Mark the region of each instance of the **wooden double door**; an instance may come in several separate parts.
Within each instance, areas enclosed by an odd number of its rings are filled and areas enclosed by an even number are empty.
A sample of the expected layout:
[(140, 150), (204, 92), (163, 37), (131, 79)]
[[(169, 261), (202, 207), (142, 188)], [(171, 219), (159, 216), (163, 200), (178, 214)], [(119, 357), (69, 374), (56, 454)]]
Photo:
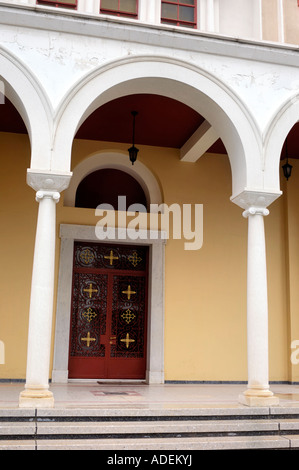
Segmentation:
[(77, 242), (74, 249), (73, 285), (69, 356), (69, 378), (96, 379), (144, 379), (146, 366), (147, 310), (148, 260), (148, 248), (142, 246), (112, 245)]

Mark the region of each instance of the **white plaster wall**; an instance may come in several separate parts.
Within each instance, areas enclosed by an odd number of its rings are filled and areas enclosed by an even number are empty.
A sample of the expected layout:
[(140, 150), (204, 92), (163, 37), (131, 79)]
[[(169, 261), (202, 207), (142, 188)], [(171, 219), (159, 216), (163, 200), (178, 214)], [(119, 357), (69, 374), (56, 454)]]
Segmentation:
[[(25, 65), (44, 91), (45, 98), (53, 108), (53, 116), (58, 127), (60, 117), (57, 113), (62, 103), (67, 101), (75, 85), (94, 72), (99, 73), (100, 68), (127, 58), (141, 57), (164, 58), (168, 60), (183, 61), (186, 65), (186, 79), (188, 74), (188, 68), (197, 67), (208, 74), (226, 90), (239, 105), (244, 107), (244, 111), (255, 124), (261, 139), (284, 102), (290, 101), (299, 90), (298, 52), (288, 48), (253, 42), (233, 41), (213, 35), (203, 35), (197, 32), (183, 33), (167, 28), (148, 28), (131, 23), (124, 23), (117, 21), (80, 21), (71, 15), (61, 18), (46, 14), (38, 18), (31, 10), (21, 17), (13, 16), (13, 20), (6, 13), (1, 17), (3, 22), (0, 29), (0, 45), (13, 54)], [(25, 22), (27, 27), (21, 26)]]
[(261, 30), (261, 0), (221, 0), (219, 3), (219, 32), (227, 35), (244, 38), (259, 39), (262, 37)]
[[(27, 65), (40, 82), (45, 90), (54, 109), (57, 109), (63, 99), (80, 79), (93, 70), (112, 61), (127, 57), (142, 55), (161, 56), (183, 60), (200, 67), (216, 77), (233, 90), (240, 98), (256, 120), (262, 132), (279, 106), (299, 89), (299, 68), (275, 64), (262, 61), (246, 60), (241, 58), (207, 53), (190, 51), (183, 49), (178, 49), (171, 46), (171, 38), (169, 38), (169, 47), (108, 39), (36, 29), (18, 28), (11, 26), (3, 26), (0, 30), (0, 43), (13, 53)], [(248, 44), (248, 54), (255, 46)], [(217, 39), (209, 41), (217, 46)], [(267, 50), (263, 50), (261, 55), (267, 56)]]

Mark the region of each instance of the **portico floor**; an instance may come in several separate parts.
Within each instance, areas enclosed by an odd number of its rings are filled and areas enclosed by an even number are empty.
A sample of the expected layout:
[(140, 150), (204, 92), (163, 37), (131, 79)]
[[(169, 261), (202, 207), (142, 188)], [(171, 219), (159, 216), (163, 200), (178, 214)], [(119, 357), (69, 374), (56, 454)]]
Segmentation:
[[(144, 410), (149, 409), (154, 410), (200, 408), (248, 408), (238, 403), (238, 396), (243, 393), (246, 388), (246, 384), (178, 384), (148, 385), (141, 383), (85, 383), (51, 384), (49, 389), (54, 393), (55, 408), (71, 408), (128, 409)], [(273, 384), (270, 388), (280, 400), (279, 406), (283, 408), (285, 413), (288, 408), (295, 412), (294, 408), (299, 408), (299, 385)], [(0, 409), (18, 408), (19, 394), (24, 388), (24, 383), (11, 383), (1, 382), (0, 387)]]

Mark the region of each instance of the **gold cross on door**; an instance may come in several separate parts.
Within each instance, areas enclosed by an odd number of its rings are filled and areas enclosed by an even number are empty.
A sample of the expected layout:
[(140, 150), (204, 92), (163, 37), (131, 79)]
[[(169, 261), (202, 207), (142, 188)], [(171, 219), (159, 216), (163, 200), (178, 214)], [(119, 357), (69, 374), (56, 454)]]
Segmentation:
[(126, 343), (126, 348), (128, 349), (130, 345), (130, 343), (136, 342), (135, 341), (134, 339), (130, 339), (130, 336), (128, 332), (126, 335), (126, 338), (125, 339), (121, 339), (120, 341)]
[(114, 261), (114, 260), (118, 260), (120, 258), (116, 256), (114, 256), (113, 251), (112, 249), (110, 252), (110, 255), (108, 256), (104, 256), (104, 258), (110, 260), (110, 266), (112, 266)]
[(84, 289), (84, 293), (85, 292), (89, 293), (89, 298), (91, 298), (93, 293), (98, 293), (98, 290), (97, 289), (93, 289), (92, 286), (91, 282), (89, 285), (89, 289)]
[(127, 295), (127, 299), (130, 300), (131, 298), (132, 293), (133, 295), (137, 293), (137, 292), (131, 290), (131, 286), (129, 285), (126, 291), (122, 291), (122, 293)]
[(86, 338), (81, 338), (82, 341), (86, 341), (88, 349), (90, 347), (90, 343), (96, 341), (96, 338), (91, 338), (90, 335), (90, 331), (89, 333), (88, 331), (87, 336)]

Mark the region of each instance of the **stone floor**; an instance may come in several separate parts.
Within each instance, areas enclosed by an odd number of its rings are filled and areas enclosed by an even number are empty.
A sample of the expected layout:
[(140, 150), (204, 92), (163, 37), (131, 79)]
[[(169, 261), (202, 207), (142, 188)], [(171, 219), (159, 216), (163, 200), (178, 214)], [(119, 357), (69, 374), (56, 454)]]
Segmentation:
[[(104, 383), (100, 384), (96, 383), (71, 383), (64, 385), (52, 384), (49, 389), (54, 393), (55, 403), (55, 408), (111, 408), (156, 409), (179, 408), (200, 408), (204, 407), (213, 408), (230, 408), (243, 407), (238, 402), (238, 396), (246, 389), (246, 385), (202, 384), (176, 384), (154, 385), (127, 383)], [(280, 407), (287, 408), (299, 408), (299, 385), (273, 384), (270, 388), (280, 400)], [(24, 388), (24, 383), (0, 383), (0, 409), (18, 407), (19, 394)]]

